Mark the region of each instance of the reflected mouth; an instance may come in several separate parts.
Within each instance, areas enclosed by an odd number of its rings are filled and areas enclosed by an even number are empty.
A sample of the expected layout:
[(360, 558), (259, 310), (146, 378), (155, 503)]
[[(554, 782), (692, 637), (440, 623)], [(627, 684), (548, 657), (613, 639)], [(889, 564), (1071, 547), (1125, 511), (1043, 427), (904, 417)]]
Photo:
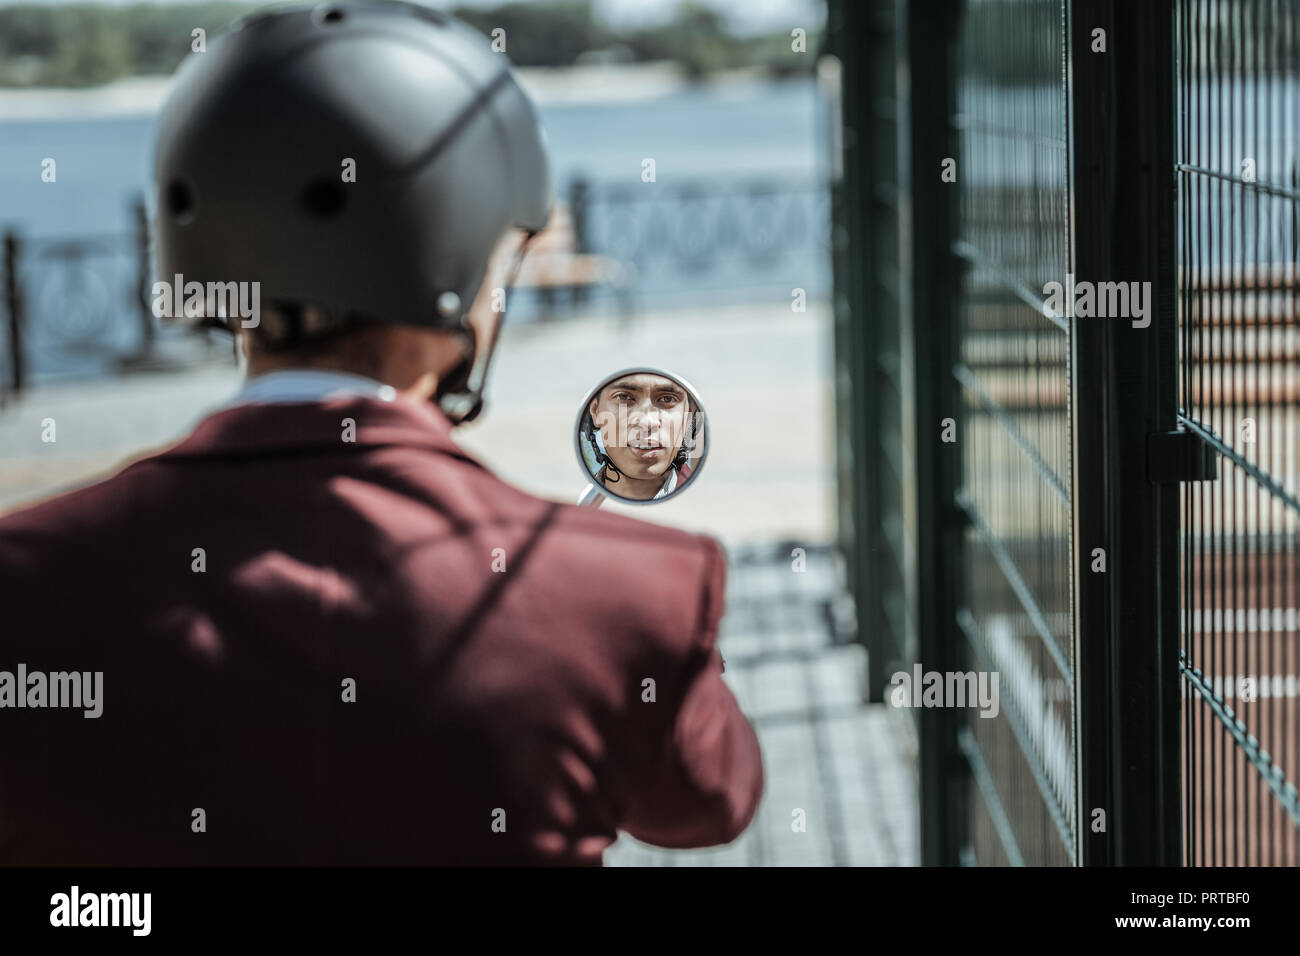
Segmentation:
[(663, 445), (655, 441), (630, 441), (627, 446), (628, 450), (639, 460), (646, 461), (654, 461), (666, 451)]

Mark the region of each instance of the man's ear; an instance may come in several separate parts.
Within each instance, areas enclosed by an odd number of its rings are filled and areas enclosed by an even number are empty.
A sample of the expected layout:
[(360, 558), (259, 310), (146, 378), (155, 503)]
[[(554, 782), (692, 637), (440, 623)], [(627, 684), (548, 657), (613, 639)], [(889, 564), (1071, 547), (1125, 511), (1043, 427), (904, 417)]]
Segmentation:
[(588, 410), (594, 422), (597, 414), (599, 395), (592, 397)]
[(437, 370), (438, 382), (436, 397), (460, 392), (467, 387), (471, 373), (478, 358), (475, 337), (475, 331), (472, 326), (465, 330), (438, 330), (438, 338), (450, 345), (443, 353), (443, 358)]

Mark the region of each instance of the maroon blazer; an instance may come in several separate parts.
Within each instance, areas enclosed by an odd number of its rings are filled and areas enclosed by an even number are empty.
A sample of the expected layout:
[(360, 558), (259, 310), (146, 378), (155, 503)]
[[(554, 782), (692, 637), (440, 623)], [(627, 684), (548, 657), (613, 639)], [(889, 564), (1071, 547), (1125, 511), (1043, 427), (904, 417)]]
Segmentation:
[(534, 498), (502, 482), (455, 445), (447, 419), (431, 405), (349, 398), (314, 404), (245, 405), (218, 412), (176, 447), (128, 466), (114, 477), (0, 519), (0, 670), (103, 672), (103, 716), (88, 720), (80, 710), (0, 708), (0, 864), (598, 864), (618, 829), (664, 847), (699, 847), (733, 841), (753, 818), (764, 784), (757, 736), (722, 680), (716, 639), (724, 592), (724, 557), (715, 541), (623, 517)]

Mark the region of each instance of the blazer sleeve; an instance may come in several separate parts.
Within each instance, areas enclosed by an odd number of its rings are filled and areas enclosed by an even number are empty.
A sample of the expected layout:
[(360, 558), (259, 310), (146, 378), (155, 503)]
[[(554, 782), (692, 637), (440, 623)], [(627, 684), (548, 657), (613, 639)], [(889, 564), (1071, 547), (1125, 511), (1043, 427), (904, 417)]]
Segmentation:
[(757, 735), (722, 678), (723, 660), (716, 646), (725, 588), (725, 561), (718, 543), (705, 538), (706, 560), (699, 627), (683, 677), (680, 701), (665, 731), (655, 773), (633, 803), (621, 825), (632, 837), (667, 848), (694, 848), (730, 843), (746, 829), (756, 812), (764, 787), (764, 771)]

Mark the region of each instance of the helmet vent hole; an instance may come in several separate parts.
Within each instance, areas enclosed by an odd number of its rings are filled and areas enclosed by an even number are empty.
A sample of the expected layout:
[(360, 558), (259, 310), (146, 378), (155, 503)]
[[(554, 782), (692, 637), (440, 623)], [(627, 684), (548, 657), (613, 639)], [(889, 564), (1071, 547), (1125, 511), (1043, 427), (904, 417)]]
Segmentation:
[(195, 215), (197, 204), (192, 188), (181, 180), (173, 180), (167, 186), (165, 196), (166, 209), (174, 221), (182, 225), (187, 224), (193, 220)]
[(328, 219), (337, 216), (344, 206), (345, 198), (343, 189), (340, 184), (327, 180), (317, 180), (306, 187), (301, 198), (302, 205), (308, 213), (317, 218)]
[(336, 24), (342, 22), (345, 17), (345, 13), (342, 9), (334, 8), (330, 8), (321, 15), (320, 21), (325, 24)]

